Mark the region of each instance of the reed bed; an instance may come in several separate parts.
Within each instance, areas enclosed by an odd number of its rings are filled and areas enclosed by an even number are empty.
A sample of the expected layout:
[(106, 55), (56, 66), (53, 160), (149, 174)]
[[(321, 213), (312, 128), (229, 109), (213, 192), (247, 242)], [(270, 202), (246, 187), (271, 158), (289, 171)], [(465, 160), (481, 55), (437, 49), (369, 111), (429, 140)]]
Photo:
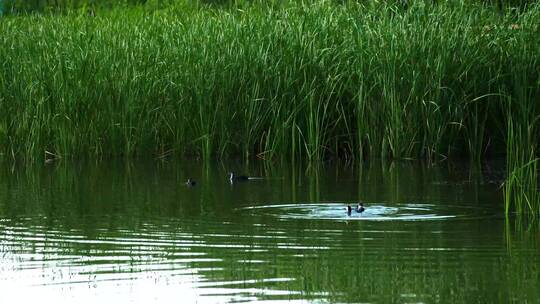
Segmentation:
[[(539, 33), (540, 5), (532, 4), (521, 10), (459, 3), (429, 4), (423, 1), (412, 1), (406, 7), (375, 2), (337, 4), (326, 0), (305, 4), (299, 3), (256, 5), (219, 9), (187, 4), (152, 9), (142, 6), (89, 13), (83, 10), (54, 15), (9, 16), (0, 20), (0, 153), (15, 158), (34, 160), (52, 155), (57, 157), (152, 156), (194, 156), (206, 159), (235, 156), (318, 160), (337, 157), (360, 159), (364, 157), (440, 159), (455, 156), (469, 156), (475, 163), (490, 155), (507, 155), (509, 176), (537, 157), (538, 141), (534, 135), (538, 128), (540, 85), (540, 37)], [(506, 192), (511, 198), (517, 188), (508, 182)]]

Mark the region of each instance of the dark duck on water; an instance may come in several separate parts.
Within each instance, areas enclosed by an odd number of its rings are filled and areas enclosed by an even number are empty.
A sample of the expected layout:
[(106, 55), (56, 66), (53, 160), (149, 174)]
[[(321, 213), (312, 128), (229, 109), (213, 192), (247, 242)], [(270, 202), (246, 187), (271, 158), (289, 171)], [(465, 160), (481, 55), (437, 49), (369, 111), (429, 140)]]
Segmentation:
[(190, 187), (194, 187), (196, 185), (196, 181), (195, 181), (190, 178), (189, 177), (185, 183), (186, 186)]
[(361, 214), (362, 213), (366, 210), (365, 209), (363, 203), (360, 202), (360, 204), (359, 202), (356, 208), (356, 212)]
[(242, 175), (237, 175), (233, 172), (229, 172), (229, 181), (232, 183), (238, 181), (246, 181), (250, 179), (248, 176)]

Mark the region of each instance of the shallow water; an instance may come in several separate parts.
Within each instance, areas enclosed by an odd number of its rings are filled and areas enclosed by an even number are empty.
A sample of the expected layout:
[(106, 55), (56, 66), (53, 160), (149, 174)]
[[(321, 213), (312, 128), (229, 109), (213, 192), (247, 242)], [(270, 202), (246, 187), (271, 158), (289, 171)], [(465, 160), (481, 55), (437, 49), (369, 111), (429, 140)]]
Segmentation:
[[(204, 165), (192, 162), (104, 163), (63, 163), (40, 166), (0, 166), (0, 288), (3, 302), (35, 301), (61, 303), (94, 303), (98, 301), (126, 303), (231, 303), (235, 302), (366, 303), (476, 303), (538, 303), (540, 298), (540, 263), (538, 229), (518, 230), (502, 217), (502, 194), (499, 187), (501, 173), (496, 166), (480, 171), (449, 164), (434, 166), (405, 162), (366, 165), (328, 164), (316, 167), (235, 163)], [(226, 177), (229, 169), (265, 178), (230, 184)], [(346, 215), (346, 204), (355, 205), (360, 199), (365, 203), (366, 212)], [(194, 188), (183, 184), (189, 176), (198, 181)]]

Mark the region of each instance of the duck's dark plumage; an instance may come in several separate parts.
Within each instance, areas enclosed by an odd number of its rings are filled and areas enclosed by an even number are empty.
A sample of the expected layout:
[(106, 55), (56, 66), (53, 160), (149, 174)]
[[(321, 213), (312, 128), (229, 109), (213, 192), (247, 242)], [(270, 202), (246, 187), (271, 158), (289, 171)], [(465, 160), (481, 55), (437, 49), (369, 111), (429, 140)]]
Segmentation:
[(196, 181), (190, 178), (189, 177), (185, 183), (186, 186), (191, 187), (192, 187), (196, 186)]
[(363, 213), (365, 210), (363, 203), (359, 203), (356, 208), (356, 212), (359, 213)]
[(230, 182), (241, 181), (245, 181), (249, 180), (249, 177), (244, 175), (237, 175), (233, 172), (229, 172), (229, 178)]

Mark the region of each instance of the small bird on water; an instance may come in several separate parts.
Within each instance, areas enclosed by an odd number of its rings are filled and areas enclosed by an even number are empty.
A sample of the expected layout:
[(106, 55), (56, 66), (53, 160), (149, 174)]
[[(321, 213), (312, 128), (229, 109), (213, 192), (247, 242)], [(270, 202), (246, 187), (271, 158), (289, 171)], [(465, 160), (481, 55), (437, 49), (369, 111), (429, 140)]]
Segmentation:
[(233, 183), (237, 181), (246, 181), (250, 179), (250, 177), (243, 175), (237, 175), (233, 172), (229, 172), (229, 180), (232, 184)]
[(347, 214), (350, 216), (352, 212), (352, 207), (349, 205), (347, 205), (346, 210), (347, 210)]
[(358, 204), (356, 208), (356, 212), (361, 214), (361, 212), (362, 214), (365, 210), (364, 206), (362, 202), (358, 203)]
[(190, 178), (189, 177), (185, 183), (185, 185), (189, 187), (193, 187), (196, 186), (196, 181), (195, 181)]

